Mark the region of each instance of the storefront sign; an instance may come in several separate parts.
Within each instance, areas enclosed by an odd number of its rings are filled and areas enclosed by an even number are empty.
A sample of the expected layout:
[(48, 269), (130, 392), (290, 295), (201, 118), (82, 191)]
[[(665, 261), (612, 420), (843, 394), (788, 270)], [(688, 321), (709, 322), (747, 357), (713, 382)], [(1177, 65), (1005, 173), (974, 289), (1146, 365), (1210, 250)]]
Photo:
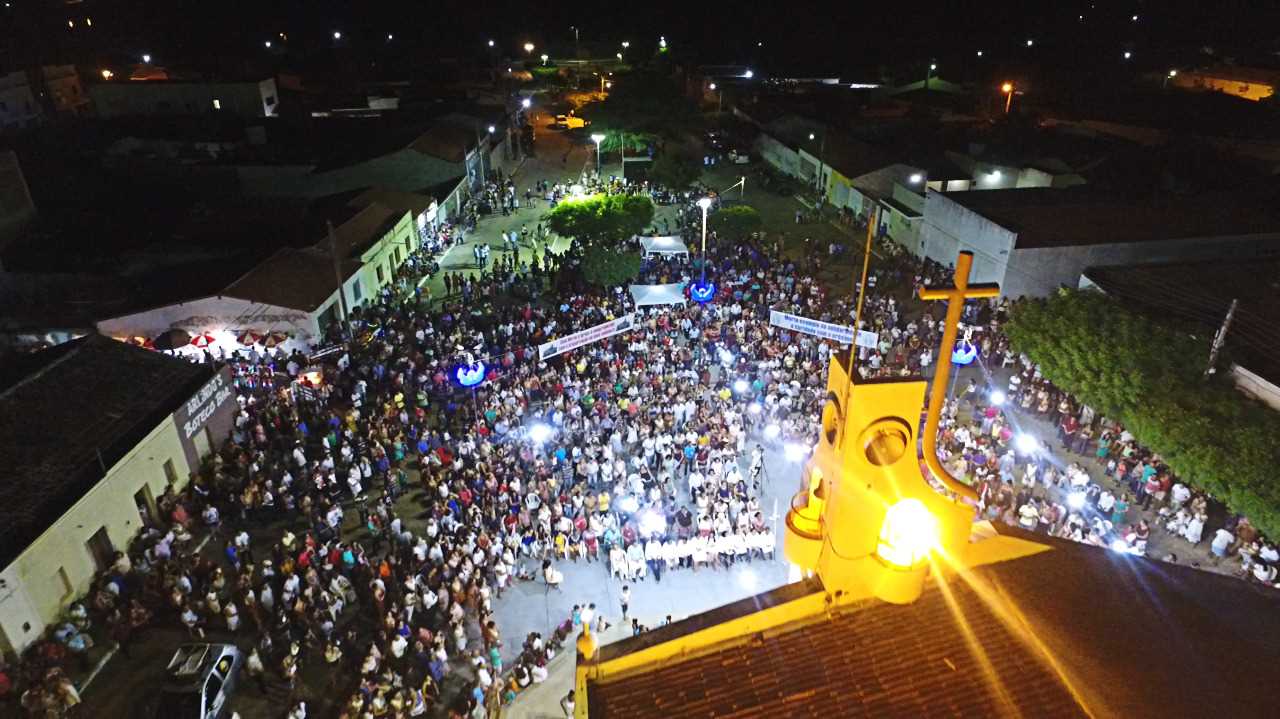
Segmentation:
[(853, 344), (854, 338), (852, 329), (845, 325), (838, 325), (778, 311), (772, 310), (770, 314), (770, 324), (778, 327), (796, 332), (807, 334), (834, 341), (843, 345)]
[(205, 425), (218, 409), (234, 396), (234, 390), (223, 374), (219, 373), (208, 383), (201, 388), (199, 392), (189, 399), (185, 407), (186, 413), (186, 419), (181, 424), (185, 438), (189, 439)]
[(634, 315), (630, 314), (589, 328), (539, 346), (540, 359), (544, 360), (605, 338), (628, 331), (634, 326)]

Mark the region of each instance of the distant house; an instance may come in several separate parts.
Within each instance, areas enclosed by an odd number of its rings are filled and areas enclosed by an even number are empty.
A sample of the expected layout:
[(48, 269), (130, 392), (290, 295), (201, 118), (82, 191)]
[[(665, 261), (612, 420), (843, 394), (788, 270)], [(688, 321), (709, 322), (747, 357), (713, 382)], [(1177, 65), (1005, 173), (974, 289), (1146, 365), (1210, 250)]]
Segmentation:
[(1220, 92), (1244, 99), (1256, 101), (1271, 97), (1280, 83), (1280, 71), (1270, 69), (1222, 64), (1209, 67), (1181, 71), (1169, 78), (1168, 83), (1183, 89)]
[(39, 121), (42, 113), (41, 106), (34, 93), (25, 72), (13, 72), (0, 76), (0, 130), (11, 130), (35, 126)]
[(1085, 269), (1146, 262), (1168, 262), (1260, 257), (1280, 254), (1280, 216), (1270, 204), (1227, 193), (1155, 200), (1132, 200), (1083, 188), (1064, 189), (1039, 188), (956, 192), (928, 191), (918, 246), (907, 246), (911, 252), (947, 265), (952, 263), (961, 249), (974, 252), (973, 282), (1000, 282), (1003, 296), (1045, 296), (1060, 287), (1077, 287)]
[(6, 469), (0, 477), (0, 654), (21, 653), (61, 619), (66, 608), (88, 590), (96, 572), (110, 568), (116, 551), (125, 550), (142, 527), (168, 527), (169, 518), (161, 516), (157, 501), (169, 490), (181, 491), (202, 460), (229, 435), (237, 408), (229, 369), (193, 363), (92, 335), (10, 362), (0, 374), (0, 461)]
[(271, 117), (277, 114), (278, 92), (275, 79), (270, 77), (261, 80), (215, 81), (172, 79), (143, 79), (100, 82), (92, 86), (90, 94), (97, 116), (104, 118), (156, 115), (197, 115), (213, 113), (225, 113), (246, 119)]

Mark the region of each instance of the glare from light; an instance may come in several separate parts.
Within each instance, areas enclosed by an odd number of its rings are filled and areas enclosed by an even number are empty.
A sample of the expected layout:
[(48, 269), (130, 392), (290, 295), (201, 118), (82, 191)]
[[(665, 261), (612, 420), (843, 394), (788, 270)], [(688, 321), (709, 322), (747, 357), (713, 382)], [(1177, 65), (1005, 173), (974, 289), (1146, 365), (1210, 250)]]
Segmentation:
[(491, 48), (495, 46), (495, 41), (491, 39), (487, 42), (489, 48), (490, 46)]
[(711, 206), (712, 200), (708, 197), (702, 197), (696, 203), (701, 209), (706, 210)]
[(488, 133), (491, 134), (495, 133), (496, 129), (497, 128), (493, 125), (489, 125), (487, 129)]
[(752, 402), (748, 407), (748, 412), (754, 415), (759, 415), (762, 411), (762, 407), (760, 403), (756, 402)]
[(1016, 450), (1020, 453), (1025, 454), (1032, 454), (1038, 451), (1040, 447), (1039, 442), (1031, 435), (1023, 433), (1016, 436), (1014, 441)]
[(624, 58), (623, 57), (621, 53), (615, 53), (616, 58), (620, 61)]
[(1176, 69), (1170, 69), (1168, 75), (1171, 79), (1172, 78), (1177, 76), (1178, 72)]
[(735, 392), (741, 393), (745, 393), (749, 390), (750, 384), (744, 379), (739, 379), (734, 382), (733, 388)]
[(618, 502), (619, 508), (624, 512), (630, 514), (636, 512), (639, 508), (639, 501), (633, 496), (627, 495), (629, 496), (622, 497)]
[(754, 74), (752, 70), (751, 69), (747, 69), (744, 74), (743, 76), (747, 79), (749, 79), (753, 78)]
[(387, 40), (389, 41), (393, 40), (393, 34), (389, 33), (387, 35)]
[(1002, 176), (1002, 171), (998, 170), (993, 170), (990, 174), (990, 178), (993, 180), (999, 180)]
[(343, 34), (339, 31), (334, 31), (333, 34), (333, 39), (336, 40), (340, 40)]
[(1132, 55), (1133, 54), (1129, 51), (1125, 51), (1123, 55), (1124, 59), (1131, 59)]
[(1067, 496), (1067, 504), (1072, 509), (1078, 510), (1084, 507), (1086, 500), (1086, 495), (1082, 492), (1073, 492)]
[(593, 141), (598, 145), (607, 137), (603, 134), (599, 133), (595, 133), (590, 136)]
[(1122, 539), (1116, 539), (1111, 542), (1110, 548), (1114, 551), (1120, 553), (1128, 553), (1129, 549), (1129, 545)]
[(923, 178), (921, 173), (912, 173), (909, 178), (909, 181), (913, 184), (918, 184)]
[(931, 63), (929, 69), (932, 71), (937, 69), (937, 64), (935, 63)]
[(264, 42), (265, 48), (270, 49), (272, 46), (272, 42), (270, 41), (266, 41)]
[(153, 57), (149, 54), (144, 54), (143, 53), (142, 58), (143, 63), (150, 63), (152, 58)]
[(527, 109), (531, 106), (531, 100), (528, 98), (524, 98), (521, 102), (522, 108)]
[(101, 75), (104, 80), (109, 80), (115, 75), (112, 71), (108, 69), (101, 70)]
[(1131, 16), (1131, 21), (1136, 22), (1139, 20), (1139, 15), (1135, 14)]
[(629, 48), (630, 43), (628, 42), (630, 41), (621, 41), (621, 46), (625, 49)]
[(548, 425), (544, 423), (538, 423), (531, 426), (528, 434), (535, 444), (544, 444), (553, 434), (553, 429)]
[(781, 434), (781, 427), (775, 423), (771, 423), (764, 428), (765, 437), (769, 439), (775, 439)]
[(756, 574), (750, 567), (743, 569), (738, 576), (738, 582), (745, 590), (754, 590), (758, 585), (758, 578)]
[(876, 554), (881, 560), (898, 569), (911, 569), (927, 559), (930, 552), (939, 545), (940, 535), (938, 521), (920, 500), (915, 498), (906, 498), (899, 501), (887, 509), (880, 533)]
[(540, 57), (541, 60), (543, 65), (546, 65), (549, 59), (548, 55), (544, 53)]
[(1034, 40), (1030, 39), (1026, 40), (1026, 46), (1031, 48), (1034, 44)]
[(727, 366), (733, 364), (735, 360), (734, 355), (728, 350), (722, 347), (718, 351), (718, 356), (722, 364)]
[(652, 510), (642, 513), (639, 517), (639, 528), (643, 536), (647, 536), (657, 534), (665, 534), (667, 529), (667, 522), (665, 517), (659, 512)]
[(797, 443), (789, 442), (784, 446), (784, 454), (787, 460), (793, 462), (801, 462), (808, 455), (808, 447)]
[(983, 57), (984, 53), (982, 50), (978, 50), (977, 52), (977, 56), (979, 57)]
[(815, 134), (811, 132), (808, 136), (808, 139), (812, 141), (813, 140), (815, 139)]
[(989, 396), (990, 402), (994, 405), (999, 406), (1005, 403), (1007, 399), (1005, 393), (999, 390), (993, 390)]
[(717, 84), (713, 82), (709, 84), (709, 89), (712, 90), (716, 90), (717, 88)]
[(1002, 84), (1001, 89), (1002, 93), (1007, 94), (1012, 92), (1014, 88), (1013, 84), (1010, 82), (1006, 82)]
[(531, 53), (535, 48), (534, 44), (530, 42), (526, 42), (523, 46), (523, 48), (527, 53)]

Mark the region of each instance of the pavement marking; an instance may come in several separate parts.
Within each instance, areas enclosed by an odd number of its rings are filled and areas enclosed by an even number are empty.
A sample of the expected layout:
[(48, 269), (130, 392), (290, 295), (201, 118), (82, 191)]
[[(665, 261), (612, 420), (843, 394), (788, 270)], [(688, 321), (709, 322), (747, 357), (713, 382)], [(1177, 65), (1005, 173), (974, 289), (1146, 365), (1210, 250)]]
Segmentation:
[(118, 645), (105, 653), (98, 661), (88, 676), (84, 680), (82, 684), (76, 689), (80, 692), (84, 692), (106, 664), (118, 651)]

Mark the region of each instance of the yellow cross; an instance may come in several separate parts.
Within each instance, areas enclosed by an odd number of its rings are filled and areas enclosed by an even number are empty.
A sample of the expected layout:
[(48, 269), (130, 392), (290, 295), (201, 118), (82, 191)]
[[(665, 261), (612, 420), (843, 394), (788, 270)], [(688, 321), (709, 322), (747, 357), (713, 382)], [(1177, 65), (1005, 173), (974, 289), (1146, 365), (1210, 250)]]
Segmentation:
[(973, 260), (973, 252), (961, 251), (958, 256), (955, 269), (955, 286), (948, 288), (921, 288), (920, 299), (928, 301), (944, 300), (948, 303), (940, 349), (936, 360), (935, 373), (932, 382), (923, 439), (923, 448), (925, 463), (936, 478), (954, 493), (977, 501), (977, 492), (954, 477), (942, 466), (937, 454), (937, 434), (941, 412), (946, 396), (952, 356), (965, 299), (998, 297), (1000, 290), (996, 283), (982, 283), (970, 285), (968, 281)]

